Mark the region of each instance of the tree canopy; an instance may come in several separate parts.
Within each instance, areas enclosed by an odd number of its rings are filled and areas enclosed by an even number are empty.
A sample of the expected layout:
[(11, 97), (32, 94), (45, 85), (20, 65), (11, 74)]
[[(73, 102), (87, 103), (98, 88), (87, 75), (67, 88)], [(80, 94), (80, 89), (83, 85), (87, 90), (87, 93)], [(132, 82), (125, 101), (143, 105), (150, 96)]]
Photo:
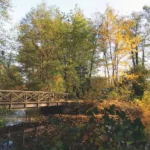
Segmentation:
[[(79, 97), (83, 97), (86, 95), (90, 95), (90, 92), (98, 92), (97, 86), (94, 87), (93, 82), (96, 75), (100, 74), (101, 79), (104, 79), (106, 87), (113, 87), (118, 88), (128, 84), (128, 88), (133, 88), (134, 94), (143, 93), (148, 73), (149, 45), (149, 6), (144, 6), (142, 12), (134, 12), (129, 16), (122, 16), (117, 14), (115, 10), (108, 6), (104, 14), (97, 12), (94, 15), (93, 19), (86, 18), (81, 9), (77, 6), (68, 13), (61, 12), (59, 8), (53, 6), (49, 7), (46, 3), (42, 3), (34, 8), (32, 8), (20, 22), (17, 28), (18, 30), (16, 42), (18, 46), (14, 57), (14, 53), (9, 53), (10, 49), (5, 51), (5, 53), (1, 47), (1, 79), (0, 83), (2, 88), (7, 88), (8, 89), (19, 86), (21, 89), (36, 90), (60, 91), (69, 93), (73, 96)], [(10, 1), (4, 0), (0, 1), (2, 7), (0, 13), (3, 24), (8, 19), (8, 10), (10, 7)], [(2, 36), (0, 47), (8, 45)]]

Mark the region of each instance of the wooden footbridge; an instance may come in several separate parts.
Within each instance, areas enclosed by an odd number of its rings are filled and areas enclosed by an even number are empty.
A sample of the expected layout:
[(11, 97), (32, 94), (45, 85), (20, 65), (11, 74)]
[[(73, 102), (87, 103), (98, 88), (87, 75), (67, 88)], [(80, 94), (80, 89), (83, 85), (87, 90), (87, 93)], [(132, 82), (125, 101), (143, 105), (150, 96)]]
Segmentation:
[(36, 91), (25, 91), (7, 90), (0, 90), (0, 107), (6, 108), (9, 109), (16, 109), (31, 108), (35, 108), (47, 106), (54, 106), (61, 105), (66, 102), (67, 102), (68, 98), (68, 93), (56, 93), (52, 92)]

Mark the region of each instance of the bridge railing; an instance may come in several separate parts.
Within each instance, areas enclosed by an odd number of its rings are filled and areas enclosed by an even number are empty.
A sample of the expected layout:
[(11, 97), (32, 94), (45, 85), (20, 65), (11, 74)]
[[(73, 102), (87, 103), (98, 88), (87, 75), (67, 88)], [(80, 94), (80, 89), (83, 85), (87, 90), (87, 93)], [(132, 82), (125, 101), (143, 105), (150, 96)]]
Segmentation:
[(9, 90), (0, 90), (0, 105), (9, 105), (10, 110), (12, 107), (12, 105), (23, 104), (25, 109), (26, 107), (27, 106), (25, 105), (30, 104), (31, 107), (31, 104), (36, 104), (37, 106), (38, 107), (43, 104), (47, 104), (45, 105), (50, 106), (52, 102), (57, 102), (62, 99), (66, 101), (68, 100), (68, 93), (57, 93), (53, 92), (37, 91), (25, 91)]

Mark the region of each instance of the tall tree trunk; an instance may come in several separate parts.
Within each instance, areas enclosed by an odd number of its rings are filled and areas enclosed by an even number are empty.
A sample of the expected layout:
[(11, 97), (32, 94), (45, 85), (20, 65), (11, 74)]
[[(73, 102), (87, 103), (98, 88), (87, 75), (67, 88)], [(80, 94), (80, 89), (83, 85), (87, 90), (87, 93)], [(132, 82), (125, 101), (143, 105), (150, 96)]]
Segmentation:
[(132, 53), (132, 58), (133, 68), (134, 68), (136, 64), (135, 65), (135, 61), (134, 52), (132, 50), (131, 55)]
[(93, 68), (94, 62), (94, 57), (96, 49), (94, 47), (92, 53), (92, 54), (90, 67), (89, 78), (87, 81), (88, 86), (87, 88), (87, 92), (88, 94), (91, 88), (91, 80)]
[(139, 64), (138, 51), (138, 46), (136, 46), (136, 51), (135, 55), (136, 61), (136, 66), (140, 65)]
[(108, 64), (106, 53), (107, 52), (104, 52), (105, 62), (107, 73), (108, 81), (109, 85), (111, 85), (110, 76), (110, 74)]
[(145, 67), (145, 46), (144, 48), (145, 44), (145, 39), (142, 44), (142, 66)]
[[(112, 65), (112, 76), (114, 76), (114, 65), (113, 61), (112, 50), (111, 39), (110, 38), (112, 37), (109, 37), (109, 48), (110, 46), (109, 50), (110, 48), (109, 54), (110, 52), (110, 57)], [(110, 81), (110, 84), (114, 83)]]
[(94, 48), (92, 52), (91, 62), (90, 67), (89, 79), (90, 77), (91, 79), (93, 69), (94, 61), (94, 57), (96, 49)]

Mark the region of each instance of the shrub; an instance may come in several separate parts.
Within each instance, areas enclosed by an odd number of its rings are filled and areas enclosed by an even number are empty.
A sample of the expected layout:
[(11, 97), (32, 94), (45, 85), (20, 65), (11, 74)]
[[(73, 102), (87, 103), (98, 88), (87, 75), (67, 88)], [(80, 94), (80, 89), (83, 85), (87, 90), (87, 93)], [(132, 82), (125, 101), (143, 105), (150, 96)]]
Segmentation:
[(135, 100), (142, 112), (142, 120), (144, 124), (146, 127), (145, 131), (147, 132), (145, 133), (150, 133), (150, 116), (149, 118), (150, 114), (150, 92), (146, 91), (145, 90), (143, 98), (142, 99), (142, 100), (135, 99), (137, 100)]
[[(87, 126), (87, 130), (90, 128), (92, 128), (95, 137), (88, 137), (88, 138), (84, 136), (83, 139), (86, 140), (88, 139), (93, 145), (97, 146), (97, 149), (101, 149), (106, 150), (110, 149), (115, 150), (121, 150), (126, 149), (139, 150), (144, 149), (145, 145), (146, 145), (147, 139), (144, 132), (144, 126), (141, 121), (140, 118), (136, 118), (133, 120), (131, 120), (127, 117), (125, 112), (120, 110), (117, 110), (115, 106), (116, 105), (112, 105), (108, 108), (105, 108), (105, 112), (103, 116), (103, 121), (102, 123), (98, 125), (97, 122), (92, 113), (90, 121)], [(95, 127), (94, 124), (97, 124)]]

